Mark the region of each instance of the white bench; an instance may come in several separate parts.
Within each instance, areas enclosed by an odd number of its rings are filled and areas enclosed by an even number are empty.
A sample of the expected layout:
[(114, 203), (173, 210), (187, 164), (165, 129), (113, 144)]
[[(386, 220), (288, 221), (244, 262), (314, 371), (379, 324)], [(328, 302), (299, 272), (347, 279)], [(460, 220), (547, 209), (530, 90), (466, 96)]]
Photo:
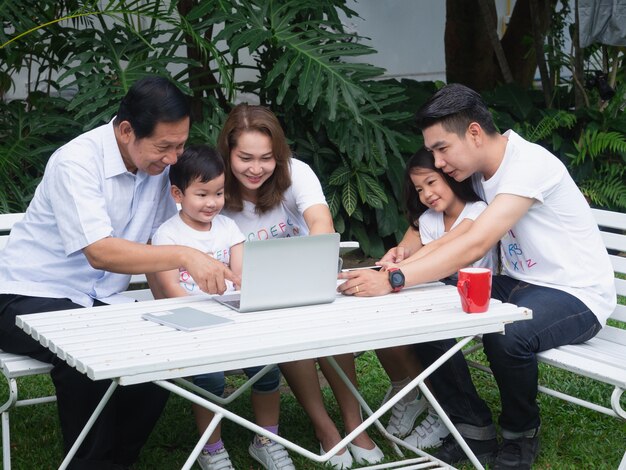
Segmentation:
[[(538, 361), (609, 385), (614, 387), (610, 401), (610, 407), (583, 399), (551, 388), (545, 385), (539, 384), (538, 391), (592, 410), (612, 416), (626, 422), (626, 412), (619, 401), (626, 389), (626, 328), (626, 305), (618, 304), (611, 316), (609, 324), (603, 328), (597, 336), (582, 344), (564, 346), (548, 350), (537, 354)], [(618, 296), (626, 296), (626, 280), (616, 276), (626, 274), (626, 214), (594, 209), (592, 211), (598, 224), (616, 274), (615, 283)], [(470, 365), (483, 371), (490, 372), (489, 368), (483, 364), (468, 360)], [(622, 460), (618, 470), (626, 470), (626, 451)], [(465, 351), (466, 354), (481, 347), (479, 345)]]

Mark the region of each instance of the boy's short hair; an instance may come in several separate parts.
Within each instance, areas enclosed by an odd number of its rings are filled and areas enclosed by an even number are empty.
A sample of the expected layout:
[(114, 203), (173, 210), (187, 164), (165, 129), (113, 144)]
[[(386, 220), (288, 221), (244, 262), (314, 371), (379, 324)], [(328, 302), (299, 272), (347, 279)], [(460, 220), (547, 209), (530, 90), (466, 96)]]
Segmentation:
[(498, 132), (493, 120), (492, 115), (482, 97), (475, 91), (461, 84), (449, 84), (438, 91), (420, 108), (416, 115), (417, 126), (422, 130), (435, 124), (440, 123), (446, 131), (451, 132), (463, 137), (469, 126), (473, 122), (477, 122), (488, 136)]
[(194, 145), (186, 148), (175, 164), (171, 165), (169, 175), (170, 183), (178, 187), (183, 193), (194, 181), (200, 180), (203, 184), (225, 173), (224, 172), (224, 163), (220, 154), (212, 147), (205, 145)]
[(156, 76), (149, 76), (139, 80), (132, 85), (120, 103), (117, 115), (114, 120), (114, 126), (118, 125), (123, 121), (129, 122), (137, 139), (141, 139), (152, 135), (157, 124), (161, 122), (169, 123), (176, 122), (190, 116), (190, 109), (189, 98), (172, 82), (164, 77)]

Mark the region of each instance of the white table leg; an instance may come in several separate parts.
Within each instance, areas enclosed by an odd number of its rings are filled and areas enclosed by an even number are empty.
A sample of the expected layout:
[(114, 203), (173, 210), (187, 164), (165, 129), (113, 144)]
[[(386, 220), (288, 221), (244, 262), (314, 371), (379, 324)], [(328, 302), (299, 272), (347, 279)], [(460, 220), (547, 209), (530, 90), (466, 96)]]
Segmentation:
[[(220, 414), (222, 419), (225, 418), (260, 435), (267, 437), (289, 449), (294, 451), (315, 462), (323, 463), (329, 460), (334, 454), (327, 453), (323, 456), (318, 455), (302, 447), (251, 422), (223, 408), (219, 405), (205, 399), (176, 384), (162, 380), (156, 380), (153, 383), (191, 402), (210, 410), (217, 415)], [(337, 451), (347, 444), (345, 439), (340, 447), (335, 447)]]
[(213, 418), (200, 438), (181, 470), (190, 470), (196, 459), (200, 453), (205, 443), (214, 431), (222, 419), (224, 414), (219, 413), (215, 413)]
[(191, 390), (198, 395), (206, 398), (215, 403), (224, 405), (230, 403), (236, 399), (249, 389), (269, 371), (276, 365), (270, 364), (264, 367), (252, 377), (248, 379), (245, 383), (240, 386), (231, 394), (227, 397), (219, 397), (196, 385), (191, 381), (182, 378), (172, 379), (172, 381), (180, 385), (184, 388)]
[[(373, 415), (374, 413), (349, 378), (337, 363), (333, 356), (325, 358), (326, 359), (348, 388), (359, 403), (361, 407), (366, 413), (368, 417)], [(389, 440), (398, 456), (402, 457), (404, 456), (402, 452), (395, 441), (391, 440)], [(388, 435), (385, 428), (377, 419), (374, 423), (381, 433), (386, 436)]]
[[(448, 429), (454, 437), (475, 467), (480, 470), (484, 470), (484, 468), (449, 418), (424, 382), (424, 380), (453, 355), (474, 339), (474, 335), (460, 340), (451, 348), (432, 364), (424, 370), (420, 375), (425, 377), (417, 384), (422, 392), (438, 414)], [(417, 381), (415, 379), (412, 383)]]
[[(376, 424), (384, 435), (394, 444), (400, 444), (408, 448), (422, 457), (418, 459), (410, 459), (402, 463), (409, 464), (420, 464), (426, 461), (438, 461), (430, 455), (421, 450), (406, 445), (402, 440), (388, 434), (378, 419), (414, 388), (419, 386), (442, 419), (444, 423), (452, 433), (477, 469), (484, 470), (483, 466), (478, 461), (475, 456), (425, 385), (424, 380), (453, 355), (460, 350), (475, 337), (471, 336), (459, 341), (399, 392), (376, 411), (372, 411), (345, 374), (331, 356), (329, 361), (369, 415), (362, 423), (322, 456), (316, 454), (241, 417), (223, 408), (218, 404), (201, 397), (185, 388), (168, 381), (162, 380), (153, 381), (158, 385), (181, 397), (210, 410), (221, 419), (226, 418), (256, 433), (267, 437), (311, 460), (320, 463), (325, 463), (342, 449), (357, 436), (372, 425)], [(199, 452), (200, 445), (206, 440), (203, 435), (185, 464), (184, 470), (189, 469)], [(398, 466), (398, 461), (390, 464), (381, 464), (370, 468), (374, 469), (393, 468)]]
[(106, 405), (118, 385), (117, 381), (113, 380), (104, 395), (76, 440), (72, 447), (59, 467), (59, 470), (65, 470), (76, 453), (88, 433)]
[(400, 391), (385, 403), (374, 413), (369, 408), (347, 377), (332, 358), (328, 358), (331, 364), (370, 416), (358, 427), (344, 438), (350, 440), (360, 433), (372, 423), (375, 417), (378, 426), (381, 431), (392, 443), (402, 445), (421, 455), (430, 456), (419, 449), (408, 446), (401, 440), (387, 433), (385, 429), (378, 421), (378, 417), (385, 413), (412, 390), (418, 386), (422, 392), (438, 414), (446, 426), (451, 432), (474, 466), (480, 470), (484, 470), (484, 468), (467, 444), (454, 425), (447, 416), (433, 395), (427, 387), (424, 382), (427, 378), (445, 362), (457, 352), (474, 339), (474, 335), (461, 339)]

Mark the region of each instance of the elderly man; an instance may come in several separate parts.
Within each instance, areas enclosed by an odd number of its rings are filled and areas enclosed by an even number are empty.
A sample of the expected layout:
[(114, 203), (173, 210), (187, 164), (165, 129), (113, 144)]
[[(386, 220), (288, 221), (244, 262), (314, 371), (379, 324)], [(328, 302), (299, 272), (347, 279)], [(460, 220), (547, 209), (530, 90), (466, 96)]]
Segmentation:
[[(69, 450), (109, 385), (106, 381), (93, 381), (66, 364), (15, 326), (15, 315), (119, 303), (130, 299), (120, 295), (128, 286), (131, 274), (151, 273), (185, 266), (202, 289), (209, 293), (223, 293), (226, 287), (224, 279), (239, 282), (224, 264), (195, 249), (179, 246), (151, 246), (148, 242), (156, 228), (175, 213), (176, 207), (169, 194), (168, 167), (177, 161), (187, 139), (190, 125), (190, 110), (187, 97), (169, 80), (159, 77), (147, 77), (135, 83), (121, 101), (117, 115), (111, 122), (81, 135), (60, 148), (53, 154), (23, 220), (13, 228), (6, 248), (0, 254), (0, 348), (8, 352), (25, 354), (54, 365), (51, 375), (56, 391), (65, 448)], [(71, 463), (70, 468), (91, 470), (126, 468), (136, 460), (167, 400), (167, 392), (151, 384), (118, 388)]]

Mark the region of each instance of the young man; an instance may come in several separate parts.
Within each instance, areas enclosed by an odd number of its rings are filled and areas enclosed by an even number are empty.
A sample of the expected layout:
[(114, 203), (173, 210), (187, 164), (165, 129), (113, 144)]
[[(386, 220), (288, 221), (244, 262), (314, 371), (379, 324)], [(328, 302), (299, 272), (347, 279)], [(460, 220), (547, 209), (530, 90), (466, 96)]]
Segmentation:
[[(505, 335), (491, 334), (483, 336), (484, 347), (500, 391), (502, 408), (500, 419), (503, 441), (499, 447), (489, 409), (475, 391), (464, 357), (458, 353), (430, 378), (435, 395), (479, 459), (484, 462), (495, 462), (495, 469), (530, 469), (538, 453), (540, 421), (537, 394), (537, 352), (563, 345), (583, 342), (595, 336), (615, 307), (616, 297), (611, 264), (588, 205), (562, 163), (544, 148), (526, 141), (512, 131), (498, 134), (489, 111), (479, 94), (462, 85), (452, 84), (441, 89), (417, 113), (417, 122), (424, 136), (425, 146), (434, 154), (436, 166), (458, 181), (477, 175), (489, 206), (476, 220), (468, 232), (444, 244), (419, 260), (403, 263), (400, 255), (394, 260), (404, 274), (406, 286), (444, 278), (481, 257), (500, 240), (502, 248), (503, 275), (493, 277), (493, 298), (533, 309), (533, 319), (507, 325)], [(388, 273), (359, 271), (342, 275), (348, 281), (339, 288), (347, 295), (383, 295), (401, 288), (396, 271)], [(452, 340), (416, 345), (414, 350), (427, 366), (452, 344)], [(448, 437), (435, 456), (453, 465), (465, 459), (464, 453), (452, 437)], [(409, 257), (412, 249), (409, 245), (396, 253)]]
[[(193, 248), (178, 246), (152, 246), (147, 243), (158, 226), (177, 212), (169, 193), (168, 166), (176, 162), (187, 139), (190, 124), (188, 99), (174, 84), (161, 77), (148, 77), (135, 83), (120, 103), (118, 114), (111, 122), (83, 134), (57, 150), (49, 160), (43, 177), (22, 221), (15, 225), (5, 249), (0, 252), (0, 348), (8, 352), (26, 354), (54, 365), (51, 376), (56, 389), (58, 408), (66, 452), (71, 447), (109, 385), (106, 381), (93, 381), (67, 364), (15, 326), (16, 315), (117, 303), (131, 300), (119, 294), (129, 287), (130, 274), (151, 273), (185, 266), (201, 288), (208, 293), (223, 293), (226, 288), (224, 279), (240, 282), (224, 264)], [(74, 469), (103, 469), (126, 468), (134, 462), (162, 411), (168, 396), (165, 390), (150, 384), (118, 388), (69, 466)]]

